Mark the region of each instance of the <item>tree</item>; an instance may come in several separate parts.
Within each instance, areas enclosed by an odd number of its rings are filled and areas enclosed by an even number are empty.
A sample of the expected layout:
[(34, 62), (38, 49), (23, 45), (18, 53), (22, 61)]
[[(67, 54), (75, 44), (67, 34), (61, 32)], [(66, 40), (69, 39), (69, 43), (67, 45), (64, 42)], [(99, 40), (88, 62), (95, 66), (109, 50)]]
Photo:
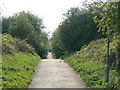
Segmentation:
[[(19, 14), (15, 16), (15, 22), (12, 22), (10, 23), (8, 33), (18, 38), (22, 39), (26, 39), (32, 30), (34, 30), (34, 28), (31, 24), (31, 22), (30, 24), (26, 14), (24, 13), (26, 12), (22, 12), (20, 13)], [(23, 35), (23, 33), (24, 33), (24, 34)]]
[(42, 33), (42, 29), (46, 27), (43, 25), (43, 20), (41, 19), (29, 12), (26, 13), (26, 14), (28, 18), (29, 21), (34, 28), (35, 31), (39, 33)]
[(51, 42), (52, 52), (55, 58), (58, 58), (66, 52), (64, 50), (63, 52), (63, 47), (60, 39), (59, 36), (60, 35), (59, 30), (60, 29), (59, 26), (53, 34), (52, 39), (51, 37)]
[(28, 41), (26, 42), (28, 43), (34, 47), (37, 53), (37, 54), (41, 56), (41, 58), (45, 58), (45, 57), (47, 53), (47, 47), (45, 47), (49, 44), (47, 43), (48, 39), (46, 38), (48, 38), (46, 33), (41, 30), (45, 27), (44, 26), (42, 20), (43, 19), (41, 19), (29, 12), (23, 12), (25, 11), (18, 13), (10, 17), (6, 18), (4, 17), (2, 22), (3, 28), (3, 33), (7, 33), (12, 35), (14, 37), (24, 40)]
[[(54, 40), (51, 40), (57, 43), (59, 43), (55, 48), (55, 45), (53, 45), (54, 50), (55, 50), (59, 49), (61, 51), (58, 52), (63, 51), (61, 52), (64, 53), (68, 53), (76, 51), (81, 49), (82, 46), (89, 43), (90, 41), (98, 39), (102, 37), (103, 37), (100, 31), (98, 34), (96, 26), (97, 24), (94, 23), (93, 16), (91, 13), (92, 12), (88, 9), (81, 9), (81, 10), (78, 8), (71, 8), (67, 11), (68, 12), (64, 14), (64, 18), (65, 17), (62, 23), (61, 22), (57, 29), (53, 35), (56, 35), (54, 36), (53, 37)], [(62, 48), (60, 49), (59, 48), (59, 46)], [(55, 38), (56, 36), (57, 38), (57, 39)], [(57, 54), (58, 51), (56, 51)]]
[[(119, 9), (119, 3), (117, 2), (98, 2), (98, 7), (97, 7), (98, 9), (94, 9), (93, 13), (95, 14), (100, 14), (100, 18), (97, 17), (97, 15), (94, 16), (94, 21), (98, 24), (97, 27), (99, 27), (99, 31), (103, 31), (101, 32), (108, 34), (112, 37), (114, 36), (117, 40), (116, 40), (117, 42), (115, 43), (118, 43), (118, 48), (117, 46), (118, 50), (117, 48), (118, 58), (118, 70), (120, 70), (120, 46), (119, 42), (120, 40), (119, 36), (120, 37), (119, 25), (120, 21), (119, 23), (120, 19), (119, 14), (120, 7)], [(99, 12), (99, 8), (102, 8), (102, 10), (103, 11)]]

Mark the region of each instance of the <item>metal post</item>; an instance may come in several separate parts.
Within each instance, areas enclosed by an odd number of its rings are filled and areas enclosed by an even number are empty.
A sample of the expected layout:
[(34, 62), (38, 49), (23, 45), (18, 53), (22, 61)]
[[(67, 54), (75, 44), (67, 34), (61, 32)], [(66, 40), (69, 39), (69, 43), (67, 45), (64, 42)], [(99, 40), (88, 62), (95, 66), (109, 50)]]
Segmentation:
[(109, 67), (108, 63), (109, 55), (109, 34), (107, 34), (107, 52), (106, 59), (105, 72), (104, 80), (105, 82), (109, 82)]

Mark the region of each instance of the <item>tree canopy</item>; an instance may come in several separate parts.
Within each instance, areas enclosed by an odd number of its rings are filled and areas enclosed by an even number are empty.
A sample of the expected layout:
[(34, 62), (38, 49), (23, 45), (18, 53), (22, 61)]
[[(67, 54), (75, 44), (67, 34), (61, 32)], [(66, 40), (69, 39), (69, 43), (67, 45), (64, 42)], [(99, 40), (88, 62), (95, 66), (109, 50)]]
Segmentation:
[[(101, 2), (103, 1), (97, 3), (98, 5), (96, 8), (98, 9), (93, 9), (95, 10), (91, 13), (95, 14), (94, 19), (94, 20), (97, 24), (97, 27), (99, 27), (99, 31), (103, 31), (101, 32), (108, 34), (112, 37), (116, 38), (117, 40), (116, 39), (117, 46), (117, 50), (118, 56), (117, 54), (118, 62), (118, 70), (120, 70), (120, 24), (119, 26), (120, 20), (120, 2)], [(99, 8), (102, 8), (102, 10), (103, 11), (99, 12)], [(100, 17), (99, 19), (97, 15), (99, 14), (100, 16)], [(120, 72), (119, 73), (120, 75)]]
[(21, 11), (23, 12), (17, 13), (14, 15), (7, 18), (5, 17), (3, 17), (2, 23), (3, 29), (2, 27), (3, 31), (2, 33), (5, 33), (10, 34), (14, 37), (24, 40), (26, 40), (29, 44), (33, 46), (38, 54), (39, 55), (43, 58), (45, 58), (46, 53), (47, 55), (48, 42), (47, 33), (43, 32), (42, 30), (45, 26), (43, 24), (42, 18), (41, 20), (38, 16), (36, 16), (33, 14), (29, 12)]
[[(62, 50), (62, 54), (60, 55), (67, 53), (76, 51), (81, 49), (80, 48), (84, 45), (89, 43), (90, 41), (95, 40), (102, 37), (102, 36), (101, 32), (98, 33), (96, 28), (97, 24), (94, 23), (93, 17), (94, 15), (90, 13), (93, 12), (89, 9), (81, 9), (74, 7), (75, 8), (70, 8), (64, 15), (65, 19), (64, 17), (63, 23), (62, 21), (56, 30), (53, 35), (52, 40), (53, 54), (54, 52), (57, 58), (58, 53), (59, 53), (59, 55)], [(59, 50), (61, 51), (58, 51)]]

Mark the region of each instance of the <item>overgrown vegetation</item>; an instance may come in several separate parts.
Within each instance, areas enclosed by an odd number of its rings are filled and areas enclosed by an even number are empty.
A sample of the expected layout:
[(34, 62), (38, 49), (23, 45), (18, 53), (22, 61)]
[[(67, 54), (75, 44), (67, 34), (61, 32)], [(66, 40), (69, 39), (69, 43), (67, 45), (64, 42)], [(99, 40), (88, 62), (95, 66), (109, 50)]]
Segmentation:
[(3, 55), (2, 62), (2, 88), (27, 88), (28, 86), (31, 82), (34, 71), (35, 73), (35, 68), (38, 63), (38, 62), (40, 59), (40, 57), (36, 54), (33, 55), (29, 53), (18, 52), (20, 53), (15, 53), (11, 54)]
[(117, 67), (117, 52), (116, 54), (117, 47), (117, 43), (116, 45), (115, 40), (112, 40), (111, 44), (110, 42), (110, 57), (109, 62), (110, 64), (109, 83), (105, 83), (104, 80), (104, 70), (106, 58), (106, 47), (107, 49), (106, 39), (103, 39), (102, 37), (102, 39), (90, 42), (90, 44), (83, 46), (80, 51), (78, 51), (75, 53), (71, 54), (67, 54), (61, 57), (62, 59), (67, 60), (65, 61), (71, 65), (69, 66), (72, 66), (80, 75), (80, 76), (88, 87), (95, 88), (113, 88), (120, 89), (120, 84), (119, 80), (120, 76), (119, 77), (118, 71), (116, 67)]
[(35, 71), (35, 68), (41, 58), (46, 58), (48, 46), (48, 40), (47, 33), (46, 33), (43, 31), (42, 30), (44, 27), (42, 19), (41, 19), (38, 17), (29, 12), (23, 12), (17, 13), (12, 16), (7, 17), (3, 17), (2, 24), (2, 88), (27, 88), (29, 84), (30, 83), (31, 83), (32, 76)]
[(33, 47), (28, 44), (26, 43), (28, 42), (15, 38), (14, 39), (11, 35), (7, 34), (3, 34), (2, 37), (2, 44), (3, 42), (2, 49), (3, 49), (2, 52), (3, 52), (2, 59), (2, 88), (27, 88), (30, 82), (31, 82), (32, 76), (35, 71), (35, 68), (38, 63), (38, 62), (40, 59), (40, 58), (36, 53)]
[(12, 37), (18, 38), (24, 40), (28, 41), (26, 42), (33, 46), (34, 47), (36, 52), (37, 52), (38, 56), (39, 54), (41, 58), (46, 58), (48, 45), (48, 40), (47, 33), (43, 32), (42, 30), (45, 26), (43, 24), (42, 18), (41, 20), (38, 16), (36, 16), (33, 14), (29, 12), (23, 12), (25, 11), (18, 13), (15, 14), (15, 15), (7, 17), (3, 17), (2, 24), (2, 31), (3, 35), (5, 33), (12, 35)]
[[(120, 69), (120, 25), (119, 27), (120, 19), (120, 14), (119, 16), (120, 12), (119, 14), (120, 10), (120, 2), (104, 2), (100, 1), (102, 2), (98, 2), (96, 8), (92, 13), (95, 14), (94, 19), (95, 23), (97, 23), (97, 27), (99, 27), (99, 31), (103, 31), (101, 32), (104, 33), (109, 34), (109, 36), (113, 36), (114, 35), (116, 39), (117, 47), (117, 51), (115, 51), (119, 54), (117, 55), (118, 57), (118, 67), (117, 67), (119, 71)], [(100, 19), (98, 16), (100, 13)], [(100, 8), (101, 10), (101, 11), (99, 10)], [(120, 76), (120, 71), (119, 74)]]
[(97, 32), (97, 24), (95, 24), (93, 19), (94, 15), (92, 13), (91, 15), (92, 9), (88, 9), (82, 8), (84, 9), (75, 8), (71, 8), (67, 11), (68, 12), (64, 14), (64, 19), (63, 21), (58, 27), (54, 33), (52, 39), (52, 51), (55, 57), (58, 58), (63, 55), (67, 53), (70, 53), (75, 51), (80, 50), (80, 48), (84, 45), (89, 43), (90, 41), (98, 39), (102, 37), (106, 37), (105, 36), (104, 34), (103, 36), (101, 32)]
[[(63, 22), (62, 22), (54, 33), (52, 39), (52, 51), (55, 57), (56, 58), (62, 57), (61, 58), (66, 60), (80, 75), (88, 86), (94, 88), (113, 88), (120, 89), (120, 39), (120, 24), (119, 26), (120, 20), (120, 13), (119, 15), (120, 9), (120, 2), (102, 2), (102, 0), (99, 0), (99, 2), (94, 2), (90, 3), (84, 2), (85, 9), (72, 8), (64, 15), (66, 16)], [(108, 35), (110, 40), (110, 44), (109, 63), (110, 67), (109, 76), (109, 82), (105, 82), (104, 79), (104, 67), (106, 63), (105, 60), (106, 60), (107, 46), (107, 42), (106, 35)], [(103, 37), (101, 33), (105, 35)]]
[[(111, 88), (120, 89), (120, 33), (120, 24), (119, 26), (120, 18), (120, 1), (119, 3), (113, 2), (95, 2), (91, 4), (85, 4), (84, 3), (85, 7), (84, 9), (74, 8), (70, 8), (64, 15), (64, 19), (53, 34), (51, 41), (52, 48), (52, 52), (55, 58), (59, 58), (60, 57), (68, 62), (80, 75), (83, 79), (87, 86), (94, 88)], [(48, 41), (47, 34), (41, 30), (44, 28), (44, 27), (42, 19), (41, 19), (29, 12), (25, 12), (23, 11), (7, 18), (8, 17), (3, 17), (2, 24), (2, 30), (3, 28), (2, 37), (2, 44), (3, 42), (2, 49), (3, 53), (2, 54), (2, 77), (3, 83), (2, 87), (5, 88), (26, 88), (30, 82), (32, 78), (33, 72), (35, 71), (35, 67), (40, 59), (41, 56), (41, 58), (45, 58), (47, 53), (48, 45)], [(104, 80), (104, 68), (105, 64), (107, 47), (106, 42), (106, 35), (102, 35), (102, 33), (107, 34), (109, 34), (111, 40), (110, 45), (109, 61), (110, 69), (109, 78), (109, 82), (105, 83)]]
[(19, 53), (20, 52), (24, 52), (29, 53), (34, 55), (35, 51), (33, 47), (30, 45), (24, 40), (19, 39), (15, 38), (14, 39), (11, 35), (7, 34), (3, 34), (2, 37), (2, 54), (4, 55), (9, 54), (13, 54), (14, 52)]

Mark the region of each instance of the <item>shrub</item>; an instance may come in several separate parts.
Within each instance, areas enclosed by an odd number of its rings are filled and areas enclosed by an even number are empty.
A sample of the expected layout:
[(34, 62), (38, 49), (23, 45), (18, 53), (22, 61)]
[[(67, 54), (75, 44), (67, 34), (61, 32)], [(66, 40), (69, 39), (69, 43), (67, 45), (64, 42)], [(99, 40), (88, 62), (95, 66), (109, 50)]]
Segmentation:
[(104, 80), (104, 74), (105, 70), (104, 70), (106, 58), (107, 45), (106, 42), (108, 40), (101, 38), (103, 39), (101, 39), (94, 41), (90, 42), (87, 46), (85, 45), (80, 49), (82, 50), (75, 52), (77, 53), (72, 54), (68, 54), (61, 57), (67, 61), (70, 65), (71, 66), (79, 73), (81, 78), (83, 78), (83, 79), (87, 86), (91, 87), (92, 88), (114, 88), (119, 89), (120, 83), (118, 81), (120, 77), (117, 71), (117, 53), (116, 49), (117, 43), (116, 45), (115, 40), (111, 41), (110, 44), (110, 57), (109, 62), (110, 66), (109, 77), (109, 83), (105, 83)]
[(35, 52), (34, 48), (28, 44), (27, 44), (25, 40), (21, 40), (16, 38), (13, 38), (11, 35), (7, 34), (3, 34), (2, 37), (2, 54), (11, 54), (15, 52), (24, 52), (34, 54)]
[(40, 59), (40, 58), (36, 53), (33, 47), (28, 44), (27, 44), (25, 40), (21, 40), (16, 38), (11, 37), (11, 35), (7, 34), (3, 34), (2, 37), (2, 51), (3, 49), (2, 58), (2, 88), (27, 88), (28, 86), (31, 81), (33, 73), (35, 72), (35, 68), (38, 63), (38, 62)]

